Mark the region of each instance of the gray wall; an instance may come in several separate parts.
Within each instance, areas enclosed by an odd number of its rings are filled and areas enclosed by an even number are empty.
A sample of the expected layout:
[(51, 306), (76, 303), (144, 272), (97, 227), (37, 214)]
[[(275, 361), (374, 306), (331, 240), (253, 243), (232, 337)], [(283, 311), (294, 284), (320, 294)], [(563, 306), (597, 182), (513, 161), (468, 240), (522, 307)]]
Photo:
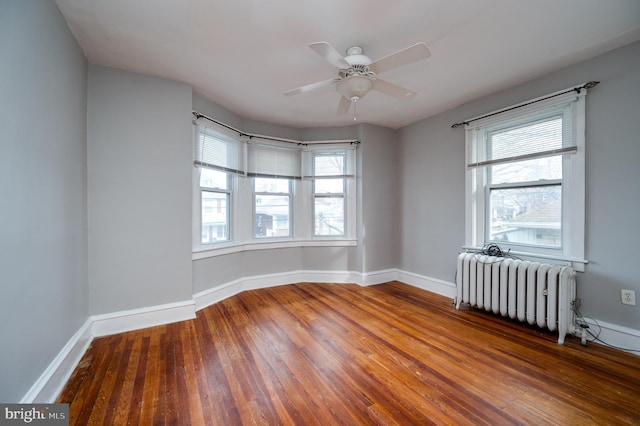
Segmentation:
[(183, 301), (191, 299), (191, 186), (192, 154), (191, 108), (192, 102), (191, 87), (185, 84), (144, 76), (90, 64), (88, 80), (88, 143), (89, 275), (92, 315)]
[(578, 274), (578, 295), (583, 301), (582, 313), (586, 316), (637, 329), (640, 323), (640, 307), (620, 304), (620, 288), (634, 289), (640, 297), (640, 280), (638, 270), (640, 231), (638, 216), (640, 209), (640, 146), (637, 129), (640, 110), (640, 43), (635, 43), (505, 91), (500, 92), (406, 127), (400, 131), (399, 160), (398, 248), (400, 269), (452, 282), (455, 270), (455, 255), (464, 243), (464, 131), (449, 129), (452, 123), (591, 80), (602, 82), (587, 95), (586, 186), (586, 256), (589, 261), (585, 274)]
[(385, 128), (366, 124), (361, 126), (360, 135), (361, 144), (359, 148), (360, 152), (361, 167), (358, 177), (361, 181), (358, 193), (359, 227), (358, 265), (357, 269), (361, 272), (371, 272), (394, 268), (396, 264), (396, 199), (397, 188), (396, 175), (397, 141), (397, 131)]
[(465, 171), (464, 156), (464, 132), (459, 130), (455, 131), (449, 128), (456, 114), (446, 113), (401, 129), (399, 133), (398, 160), (397, 263), (398, 269), (450, 282), (454, 281), (456, 254), (464, 243), (464, 216), (465, 200), (464, 176)]
[(36, 380), (88, 317), (86, 182), (86, 94), (87, 64), (79, 47), (53, 2), (46, 0), (39, 1), (3, 0), (0, 4), (0, 108), (0, 192), (3, 198), (0, 213), (0, 262), (2, 295), (0, 301), (0, 402), (18, 402)]

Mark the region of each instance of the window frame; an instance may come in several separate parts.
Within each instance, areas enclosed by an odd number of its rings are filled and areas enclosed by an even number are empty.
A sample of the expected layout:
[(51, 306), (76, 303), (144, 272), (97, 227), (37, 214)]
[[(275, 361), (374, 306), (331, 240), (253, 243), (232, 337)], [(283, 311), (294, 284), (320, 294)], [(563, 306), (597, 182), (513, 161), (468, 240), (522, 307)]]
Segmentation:
[[(205, 247), (232, 242), (235, 234), (232, 218), (235, 211), (234, 204), (235, 199), (234, 192), (235, 177), (233, 173), (217, 170), (215, 171), (226, 174), (227, 188), (223, 188), (207, 186), (203, 186), (201, 183), (202, 167), (197, 167), (194, 174), (197, 176), (197, 192), (198, 208), (196, 212), (198, 223), (198, 246)], [(227, 233), (227, 239), (208, 242), (202, 242), (203, 222), (203, 210), (202, 199), (204, 192), (208, 192), (226, 195), (227, 203), (226, 219)]]
[[(528, 182), (524, 181), (517, 184), (490, 184), (490, 165), (467, 167), (465, 181), (465, 243), (464, 248), (477, 249), (490, 242), (489, 238), (491, 214), (490, 209), (490, 189), (520, 186), (543, 186), (561, 183), (562, 193), (562, 207), (561, 214), (562, 244), (559, 248), (499, 242), (500, 247), (522, 256), (567, 263), (571, 262), (576, 270), (584, 270), (584, 266), (587, 262), (584, 258), (585, 224), (585, 105), (586, 88), (578, 93), (566, 93), (560, 92), (524, 102), (487, 115), (487, 118), (467, 120), (466, 129), (466, 150), (467, 164), (474, 164), (474, 151), (480, 143), (484, 143), (489, 131), (536, 121), (546, 117), (551, 117), (564, 107), (563, 120), (570, 119), (572, 124), (571, 133), (575, 147), (575, 153), (558, 153), (562, 158), (562, 178)], [(563, 128), (563, 139), (568, 136)]]
[[(309, 221), (306, 232), (310, 233), (310, 238), (317, 241), (328, 240), (356, 240), (357, 202), (356, 172), (358, 151), (357, 144), (351, 144), (347, 146), (343, 144), (319, 144), (319, 146), (308, 146), (303, 153), (303, 181), (305, 193), (305, 198), (309, 200), (309, 205), (307, 217)], [(339, 178), (343, 179), (343, 194), (342, 192), (344, 210), (343, 214), (344, 232), (340, 235), (317, 235), (315, 231), (315, 181), (321, 179), (330, 179)], [(343, 174), (334, 176), (316, 175), (314, 158), (318, 155), (331, 155), (331, 153), (344, 155)], [(332, 194), (317, 193), (326, 198)]]
[[(253, 204), (252, 219), (253, 226), (252, 235), (252, 239), (257, 241), (278, 240), (290, 240), (294, 238), (295, 221), (294, 214), (294, 205), (295, 201), (294, 194), (294, 179), (280, 178), (264, 178), (257, 176), (251, 177), (252, 197), (252, 206)], [(285, 196), (289, 198), (288, 208), (289, 212), (288, 222), (289, 220), (289, 231), (287, 236), (271, 236), (259, 237), (257, 234), (257, 195), (274, 196)], [(258, 191), (255, 190), (256, 179), (271, 179), (286, 180), (289, 191), (287, 192), (280, 192)]]
[[(346, 237), (347, 233), (347, 195), (346, 197), (347, 188), (346, 167), (347, 169), (348, 156), (346, 151), (338, 150), (318, 150), (313, 152), (311, 161), (313, 178), (311, 187), (312, 199), (311, 203), (312, 213), (311, 219), (312, 223), (312, 236), (316, 238)], [(316, 200), (320, 198), (323, 199), (342, 199), (342, 219), (343, 229), (341, 234), (321, 234), (317, 233), (316, 218)], [(343, 168), (342, 175), (338, 176), (328, 176), (318, 175), (316, 169), (316, 158), (321, 157), (330, 157), (340, 155), (343, 159)], [(319, 180), (342, 180), (342, 192), (319, 192), (316, 190)]]

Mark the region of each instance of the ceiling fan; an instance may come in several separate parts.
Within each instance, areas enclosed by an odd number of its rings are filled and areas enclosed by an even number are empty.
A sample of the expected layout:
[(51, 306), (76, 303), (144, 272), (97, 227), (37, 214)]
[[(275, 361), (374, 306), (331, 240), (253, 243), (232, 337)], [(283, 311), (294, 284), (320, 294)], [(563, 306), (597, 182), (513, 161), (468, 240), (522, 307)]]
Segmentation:
[(354, 104), (372, 90), (376, 90), (399, 99), (409, 99), (415, 96), (415, 92), (379, 78), (377, 74), (429, 57), (430, 53), (425, 43), (420, 42), (375, 61), (363, 54), (363, 49), (359, 46), (352, 46), (347, 49), (344, 57), (332, 46), (326, 41), (310, 43), (309, 47), (330, 63), (338, 68), (338, 77), (322, 81), (285, 91), (284, 94), (288, 96), (308, 92), (326, 86), (335, 84), (337, 91), (342, 95), (338, 107), (338, 114), (347, 114), (352, 103)]

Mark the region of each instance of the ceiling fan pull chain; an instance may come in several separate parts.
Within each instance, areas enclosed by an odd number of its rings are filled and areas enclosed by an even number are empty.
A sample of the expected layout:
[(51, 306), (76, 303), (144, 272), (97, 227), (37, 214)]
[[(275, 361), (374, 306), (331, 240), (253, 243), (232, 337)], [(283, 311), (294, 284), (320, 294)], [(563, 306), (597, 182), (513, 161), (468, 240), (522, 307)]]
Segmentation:
[(354, 112), (354, 116), (353, 121), (357, 121), (357, 110), (356, 108), (358, 97), (355, 97), (355, 95), (352, 99), (353, 106), (354, 106), (353, 110)]

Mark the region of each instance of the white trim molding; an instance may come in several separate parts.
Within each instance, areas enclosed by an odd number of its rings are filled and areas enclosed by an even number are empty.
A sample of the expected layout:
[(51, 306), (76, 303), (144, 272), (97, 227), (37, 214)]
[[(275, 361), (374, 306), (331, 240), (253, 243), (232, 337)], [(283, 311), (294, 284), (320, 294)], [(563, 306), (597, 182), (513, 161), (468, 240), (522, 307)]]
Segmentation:
[[(598, 337), (602, 342), (594, 342), (600, 344), (603, 342), (618, 349), (625, 350), (640, 351), (640, 330), (627, 327), (603, 321), (586, 318), (584, 319), (589, 325), (589, 331)], [(587, 340), (594, 341), (590, 335)]]
[(21, 399), (20, 403), (52, 403), (57, 397), (68, 380), (92, 341), (91, 328), (91, 318), (88, 318), (85, 322), (70, 339), (29, 390)]
[(194, 294), (193, 299), (197, 311), (232, 296), (244, 291), (302, 282), (325, 283), (354, 283), (362, 286), (378, 284), (396, 279), (396, 269), (388, 270), (370, 273), (363, 273), (348, 271), (336, 271), (302, 270), (246, 277), (205, 290)]
[(194, 294), (194, 303), (197, 311), (232, 296), (244, 291), (302, 282), (323, 283), (352, 283), (362, 286), (368, 286), (380, 284), (391, 281), (400, 281), (431, 292), (449, 297), (455, 297), (455, 284), (445, 281), (393, 269), (388, 269), (379, 271), (367, 272), (341, 271), (303, 270), (247, 277), (213, 287), (209, 289)]
[(193, 295), (194, 302), (196, 311), (199, 311), (209, 306), (240, 293), (240, 292), (244, 291), (242, 284), (243, 280), (239, 279), (234, 281), (211, 288), (197, 293)]
[(353, 274), (356, 279), (351, 281), (361, 286), (368, 286), (380, 284), (387, 282), (394, 281), (398, 280), (398, 269), (388, 269), (386, 270), (377, 271), (371, 272), (362, 272), (364, 273), (354, 272)]
[(404, 271), (398, 271), (398, 275), (397, 280), (421, 289), (444, 296), (454, 298), (456, 297), (456, 287), (455, 283)]
[(95, 337), (118, 333), (140, 329), (158, 325), (162, 325), (195, 318), (195, 306), (193, 300), (185, 301), (123, 311), (93, 316), (90, 318), (92, 323), (92, 335)]

